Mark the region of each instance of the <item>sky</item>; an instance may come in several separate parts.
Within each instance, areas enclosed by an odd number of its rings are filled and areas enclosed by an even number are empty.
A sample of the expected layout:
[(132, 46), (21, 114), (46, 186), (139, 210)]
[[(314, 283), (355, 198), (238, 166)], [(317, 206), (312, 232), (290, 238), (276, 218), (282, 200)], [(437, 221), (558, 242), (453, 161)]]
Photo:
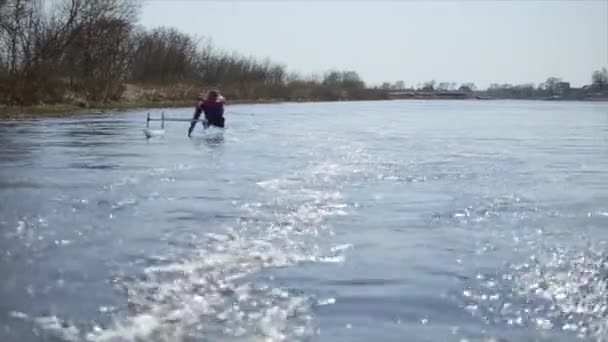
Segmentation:
[(174, 27), (184, 32), (211, 38), (216, 47), (285, 64), (289, 70), (303, 74), (322, 73), (330, 69), (356, 71), (370, 85), (403, 80), (408, 87), (430, 80), (462, 83), (473, 82), (482, 89), (493, 83), (539, 83), (551, 76), (560, 77), (577, 87), (590, 83), (592, 71), (608, 66), (608, 0), (495, 0), (361, 1), (332, 0), (326, 1), (264, 1), (144, 0), (140, 23), (148, 29), (161, 26)]

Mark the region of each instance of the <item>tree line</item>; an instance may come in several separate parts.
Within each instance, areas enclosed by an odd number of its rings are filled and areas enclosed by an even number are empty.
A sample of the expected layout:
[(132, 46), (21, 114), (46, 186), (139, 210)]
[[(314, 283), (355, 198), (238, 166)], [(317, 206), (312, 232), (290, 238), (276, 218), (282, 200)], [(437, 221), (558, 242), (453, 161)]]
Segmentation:
[(498, 98), (521, 99), (535, 99), (552, 98), (577, 99), (583, 99), (597, 93), (606, 93), (604, 96), (608, 95), (608, 70), (605, 68), (593, 72), (590, 84), (579, 89), (575, 88), (571, 88), (569, 82), (565, 82), (562, 78), (554, 77), (549, 77), (546, 81), (536, 85), (531, 83), (515, 85), (507, 84), (491, 84), (487, 90), (483, 93), (488, 96)]
[[(159, 86), (183, 85), (178, 96), (183, 99), (194, 99), (203, 88), (212, 87), (219, 88), (231, 99), (331, 100), (350, 99), (387, 99), (391, 91), (406, 89), (404, 82), (385, 83), (378, 87), (368, 87), (355, 71), (329, 71), (321, 75), (304, 76), (288, 72), (286, 66), (269, 60), (250, 57), (216, 48), (210, 40), (183, 33), (173, 28), (161, 27), (149, 30), (137, 25), (142, 0), (0, 0), (0, 105), (23, 105), (74, 102), (82, 103), (119, 101), (128, 95), (127, 84)], [(561, 79), (551, 78), (539, 85), (527, 84), (520, 85), (494, 84), (486, 91), (478, 91), (475, 84), (429, 81), (407, 90), (427, 92), (455, 92), (480, 93), (499, 98), (541, 98), (561, 93)], [(608, 90), (608, 73), (605, 68), (593, 73), (591, 89)]]
[(604, 68), (593, 72), (590, 84), (579, 89), (571, 88), (569, 83), (557, 77), (550, 77), (544, 82), (538, 84), (530, 83), (513, 85), (508, 83), (492, 83), (487, 89), (481, 90), (472, 82), (459, 84), (455, 82), (438, 82), (433, 80), (418, 84), (407, 88), (403, 81), (398, 81), (394, 83), (384, 82), (380, 87), (381, 89), (392, 92), (406, 91), (407, 92), (432, 92), (436, 93), (455, 92), (480, 95), (495, 98), (522, 99), (542, 99), (556, 97), (560, 97), (570, 99), (579, 99), (587, 97), (594, 94), (599, 94), (605, 97), (608, 96), (608, 69)]
[(121, 99), (128, 83), (153, 85), (192, 84), (184, 97), (196, 97), (202, 86), (222, 88), (226, 94), (234, 99), (250, 99), (267, 98), (291, 100), (303, 100), (371, 99), (386, 96), (380, 89), (368, 89), (355, 71), (329, 71), (321, 76), (303, 76), (288, 72), (285, 66), (268, 60), (249, 57), (215, 48), (210, 40), (186, 34), (172, 28), (163, 27), (147, 30), (136, 24), (142, 3), (135, 0), (57, 0), (49, 3), (42, 0), (0, 0), (0, 103), (10, 105), (26, 105), (44, 103), (58, 103), (76, 99), (99, 102), (117, 101)]

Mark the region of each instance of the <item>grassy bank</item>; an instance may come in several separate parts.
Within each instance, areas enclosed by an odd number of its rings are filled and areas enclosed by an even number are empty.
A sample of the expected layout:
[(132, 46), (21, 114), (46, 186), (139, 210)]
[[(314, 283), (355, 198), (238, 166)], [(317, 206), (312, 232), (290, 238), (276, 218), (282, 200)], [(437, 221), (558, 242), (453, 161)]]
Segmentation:
[[(72, 96), (60, 103), (50, 104), (41, 104), (22, 106), (10, 106), (0, 104), (0, 120), (10, 120), (27, 119), (43, 117), (54, 117), (66, 115), (123, 111), (135, 109), (160, 108), (193, 107), (196, 103), (196, 97), (200, 92), (200, 87), (180, 84), (168, 86), (156, 86), (127, 84), (120, 100), (107, 102), (92, 102), (84, 100), (82, 96)], [(229, 96), (230, 104), (247, 103), (267, 103), (280, 102), (280, 100), (274, 99), (234, 99)]]
[[(84, 107), (73, 104), (45, 104), (29, 106), (6, 106), (0, 105), (0, 121), (5, 120), (20, 120), (50, 117), (56, 117), (73, 115), (78, 114), (96, 114), (108, 112), (117, 112), (138, 109), (176, 108), (187, 107), (192, 108), (193, 112), (196, 100), (183, 100), (179, 101), (165, 101), (119, 102), (97, 104), (93, 104), (88, 107)], [(234, 100), (229, 102), (229, 105), (242, 104), (264, 104), (289, 102), (293, 103), (314, 102), (327, 102), (327, 100), (317, 99), (303, 99), (293, 100), (271, 99), (256, 99), (254, 100)], [(334, 101), (362, 101), (353, 99), (354, 100), (331, 100)]]
[[(37, 118), (67, 116), (77, 114), (91, 114), (109, 112), (117, 112), (138, 109), (169, 108), (193, 107), (197, 100), (183, 100), (181, 101), (174, 101), (156, 102), (152, 101), (132, 102), (120, 102), (97, 104), (93, 104), (88, 107), (83, 107), (73, 104), (45, 104), (30, 106), (0, 106), (0, 120), (20, 120)], [(240, 101), (231, 101), (230, 104), (263, 103), (277, 103), (282, 101), (274, 100), (242, 100)]]
[(181, 102), (121, 102), (97, 104), (93, 104), (88, 107), (84, 107), (73, 104), (44, 104), (29, 106), (0, 106), (0, 120), (12, 120), (27, 119), (43, 117), (54, 117), (67, 115), (93, 113), (100, 113), (110, 111), (122, 111), (139, 108), (179, 107), (185, 107), (193, 105), (193, 101), (183, 101)]
[[(192, 107), (196, 104), (198, 95), (207, 88), (201, 84), (185, 83), (177, 83), (168, 85), (150, 84), (125, 84), (119, 100), (101, 102), (87, 101), (83, 94), (70, 94), (62, 99), (58, 104), (40, 104), (24, 106), (9, 106), (0, 104), (0, 120), (13, 120), (87, 113), (93, 113), (128, 110), (132, 109), (184, 107)], [(274, 96), (268, 89), (261, 87), (253, 89), (267, 90), (265, 95), (258, 94), (254, 91), (249, 91), (253, 94), (246, 94), (246, 87), (227, 87), (224, 94), (228, 100), (229, 104), (295, 102), (307, 102), (341, 100), (361, 100), (386, 99), (384, 95), (373, 89), (362, 91), (356, 98), (346, 93), (330, 96), (324, 93), (318, 94), (309, 94), (313, 86), (306, 88), (307, 92), (301, 92), (301, 96), (296, 97), (280, 94), (280, 88)]]
[[(99, 104), (94, 104), (88, 107), (83, 107), (73, 104), (45, 104), (29, 106), (4, 106), (0, 105), (0, 120), (20, 120), (50, 117), (56, 117), (73, 115), (78, 114), (97, 114), (107, 112), (116, 112), (139, 109), (176, 108), (187, 107), (191, 107), (193, 111), (196, 100), (184, 100), (180, 101), (176, 101), (156, 102), (152, 101), (134, 102), (119, 102)], [(254, 100), (238, 100), (230, 101), (228, 105), (241, 104), (252, 104), (275, 103), (290, 102), (294, 103), (307, 102), (318, 102), (326, 100), (313, 99), (307, 100), (302, 99), (295, 101), (289, 101), (277, 99), (258, 99)]]

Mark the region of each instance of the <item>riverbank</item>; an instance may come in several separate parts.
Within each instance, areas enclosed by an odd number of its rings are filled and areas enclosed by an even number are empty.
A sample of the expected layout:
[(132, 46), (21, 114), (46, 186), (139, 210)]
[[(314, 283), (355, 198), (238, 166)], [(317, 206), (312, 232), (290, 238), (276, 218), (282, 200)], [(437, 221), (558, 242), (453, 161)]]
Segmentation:
[[(0, 120), (19, 120), (62, 116), (78, 114), (113, 112), (139, 109), (193, 107), (196, 101), (195, 99), (152, 100), (130, 96), (128, 100), (103, 103), (86, 103), (80, 102), (57, 104), (43, 104), (27, 106), (12, 106), (0, 105)], [(459, 94), (448, 96), (444, 94), (421, 93), (410, 96), (392, 96), (372, 100), (491, 100), (510, 100), (505, 98), (497, 98), (481, 95), (465, 95)], [(361, 101), (361, 99), (350, 99), (346, 98), (335, 100), (301, 98), (297, 99), (260, 99), (250, 99), (230, 100), (228, 104), (252, 104), (289, 102), (298, 103), (304, 102), (353, 101)], [(518, 99), (520, 100), (549, 101), (604, 102), (608, 102), (608, 97), (591, 97), (582, 99), (564, 98), (555, 98), (548, 98)]]
[(100, 104), (95, 104), (89, 107), (84, 107), (73, 104), (44, 104), (29, 106), (0, 106), (0, 120), (11, 120), (28, 119), (42, 117), (53, 117), (67, 115), (91, 113), (101, 113), (111, 111), (122, 111), (131, 109), (142, 108), (175, 107), (188, 106), (192, 104), (192, 100), (188, 103), (184, 102), (173, 102), (137, 103), (123, 102)]
[[(18, 120), (48, 117), (54, 117), (78, 114), (96, 114), (108, 112), (125, 111), (133, 109), (170, 108), (189, 107), (193, 107), (196, 101), (194, 100), (183, 100), (179, 101), (165, 101), (157, 102), (153, 101), (139, 102), (118, 102), (93, 104), (88, 107), (84, 107), (73, 104), (45, 104), (30, 106), (4, 106), (0, 105), (0, 120)], [(268, 99), (252, 100), (230, 101), (230, 104), (271, 103), (278, 103), (283, 101)]]
[[(121, 111), (133, 109), (160, 108), (193, 107), (202, 90), (209, 88), (201, 84), (185, 83), (177, 83), (169, 85), (141, 84), (125, 84), (119, 100), (107, 102), (98, 102), (86, 100), (86, 95), (79, 93), (68, 93), (59, 103), (53, 104), (42, 103), (34, 105), (18, 106), (0, 105), (0, 120), (13, 120), (87, 113), (95, 113), (111, 111)], [(329, 93), (320, 92), (314, 93), (315, 87), (306, 88), (305, 91), (294, 94), (282, 93), (279, 88), (275, 93), (262, 87), (258, 88), (247, 88), (243, 86), (227, 87), (224, 93), (230, 104), (242, 104), (296, 102), (343, 101), (368, 100), (386, 100), (385, 92), (373, 88), (360, 90), (351, 94), (347, 92)], [(258, 94), (250, 89), (259, 89), (264, 90)]]

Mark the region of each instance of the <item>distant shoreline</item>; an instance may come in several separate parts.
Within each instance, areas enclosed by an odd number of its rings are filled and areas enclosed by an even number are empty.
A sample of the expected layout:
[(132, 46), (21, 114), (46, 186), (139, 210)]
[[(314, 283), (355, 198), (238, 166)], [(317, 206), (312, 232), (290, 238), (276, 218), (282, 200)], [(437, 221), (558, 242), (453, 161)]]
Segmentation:
[[(0, 106), (0, 121), (5, 121), (20, 120), (67, 116), (79, 114), (99, 114), (106, 113), (111, 111), (116, 112), (140, 109), (173, 108), (194, 107), (196, 100), (180, 100), (178, 101), (152, 101), (130, 102), (118, 102), (99, 104), (94, 104), (88, 107), (84, 107), (74, 104), (45, 104), (29, 106)], [(229, 104), (299, 103), (330, 102), (382, 101), (395, 101), (414, 100), (433, 101), (437, 100), (464, 101), (502, 101), (506, 100), (523, 101), (566, 102), (608, 102), (608, 98), (566, 99), (519, 99), (497, 98), (488, 98), (481, 96), (461, 98), (436, 96), (432, 97), (416, 96), (415, 97), (380, 99), (367, 100), (357, 99), (325, 100), (306, 99), (298, 100), (267, 99), (247, 100), (240, 100), (230, 101)]]

